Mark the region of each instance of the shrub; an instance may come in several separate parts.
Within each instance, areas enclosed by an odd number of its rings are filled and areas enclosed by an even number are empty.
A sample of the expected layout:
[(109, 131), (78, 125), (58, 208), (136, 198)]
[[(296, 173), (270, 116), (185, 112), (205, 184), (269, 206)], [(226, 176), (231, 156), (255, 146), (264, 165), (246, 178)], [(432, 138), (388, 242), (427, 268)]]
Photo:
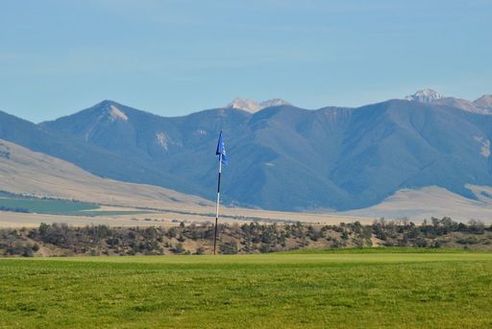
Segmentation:
[(229, 241), (231, 242), (225, 242), (221, 244), (220, 243), (219, 249), (221, 254), (237, 254), (238, 252), (238, 247), (237, 242), (233, 241)]

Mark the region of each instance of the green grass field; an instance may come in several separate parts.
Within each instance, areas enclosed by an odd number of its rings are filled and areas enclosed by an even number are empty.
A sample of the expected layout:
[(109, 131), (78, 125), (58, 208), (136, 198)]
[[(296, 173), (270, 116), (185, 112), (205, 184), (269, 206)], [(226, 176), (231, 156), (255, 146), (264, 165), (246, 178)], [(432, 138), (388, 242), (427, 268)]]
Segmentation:
[(413, 252), (407, 249), (403, 252), (374, 250), (366, 251), (318, 252), (223, 256), (88, 257), (48, 259), (0, 259), (0, 328), (446, 328), (492, 328), (492, 253), (452, 252)]
[(110, 210), (100, 210), (101, 208), (98, 204), (92, 203), (55, 199), (45, 199), (20, 196), (2, 192), (0, 192), (0, 207), (11, 209), (19, 209), (26, 210), (31, 213), (59, 215), (76, 216), (88, 216), (92, 217), (101, 216), (107, 216), (130, 215), (150, 213), (149, 211)]
[(100, 207), (96, 204), (65, 200), (33, 198), (4, 194), (4, 193), (0, 195), (0, 207), (4, 207), (13, 209), (18, 208), (27, 210), (33, 213), (47, 214), (64, 215), (70, 215), (83, 214), (84, 211), (97, 209)]

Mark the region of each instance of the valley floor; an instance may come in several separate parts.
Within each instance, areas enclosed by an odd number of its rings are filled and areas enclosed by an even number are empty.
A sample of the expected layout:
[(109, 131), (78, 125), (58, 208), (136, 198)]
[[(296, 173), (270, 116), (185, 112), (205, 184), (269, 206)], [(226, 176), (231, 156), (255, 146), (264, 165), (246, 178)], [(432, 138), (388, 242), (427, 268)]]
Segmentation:
[(415, 249), (361, 250), (348, 250), (225, 256), (161, 256), (0, 259), (0, 328), (261, 328), (491, 328), (492, 321), (492, 253), (463, 251), (423, 251)]

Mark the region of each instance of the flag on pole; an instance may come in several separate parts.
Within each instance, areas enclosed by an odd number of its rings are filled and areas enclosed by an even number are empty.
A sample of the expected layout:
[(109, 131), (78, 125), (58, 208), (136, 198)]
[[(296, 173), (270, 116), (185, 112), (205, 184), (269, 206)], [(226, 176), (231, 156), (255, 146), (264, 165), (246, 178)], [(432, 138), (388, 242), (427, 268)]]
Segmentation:
[(217, 189), (216, 212), (215, 224), (214, 231), (214, 243), (213, 250), (214, 256), (216, 253), (217, 240), (218, 228), (219, 211), (220, 197), (220, 188), (221, 180), (222, 164), (227, 164), (227, 160), (225, 146), (223, 138), (222, 131), (220, 131), (218, 142), (216, 150), (216, 155), (218, 156), (219, 160), (218, 176)]
[(226, 154), (225, 145), (222, 133), (222, 131), (220, 131), (218, 142), (216, 150), (216, 155), (220, 157), (222, 162), (222, 164), (227, 164), (227, 159)]

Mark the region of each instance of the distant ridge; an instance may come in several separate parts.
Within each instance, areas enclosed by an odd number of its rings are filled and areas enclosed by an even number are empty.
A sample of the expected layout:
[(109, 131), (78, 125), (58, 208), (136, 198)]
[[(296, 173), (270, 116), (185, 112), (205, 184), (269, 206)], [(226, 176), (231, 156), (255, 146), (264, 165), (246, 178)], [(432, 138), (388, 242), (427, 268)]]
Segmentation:
[(483, 96), (474, 101), (473, 100), (473, 104), (479, 108), (492, 110), (492, 95), (483, 95)]
[(218, 131), (223, 130), (231, 164), (225, 169), (223, 182), (224, 200), (227, 204), (277, 210), (332, 210), (343, 211), (376, 205), (400, 190), (435, 186), (472, 200), (478, 197), (467, 186), (492, 186), (492, 162), (491, 158), (492, 120), (488, 107), (490, 98), (485, 96), (474, 102), (444, 96), (430, 90), (416, 93), (415, 97), (405, 100), (392, 100), (355, 108), (328, 107), (317, 110), (306, 110), (278, 100), (242, 105), (239, 101), (232, 105), (198, 112), (180, 117), (163, 117), (107, 100), (72, 115), (37, 125), (0, 112), (0, 137), (31, 149), (69, 161), (96, 175), (130, 182), (152, 184), (213, 200), (216, 175), (216, 161), (214, 151)]

